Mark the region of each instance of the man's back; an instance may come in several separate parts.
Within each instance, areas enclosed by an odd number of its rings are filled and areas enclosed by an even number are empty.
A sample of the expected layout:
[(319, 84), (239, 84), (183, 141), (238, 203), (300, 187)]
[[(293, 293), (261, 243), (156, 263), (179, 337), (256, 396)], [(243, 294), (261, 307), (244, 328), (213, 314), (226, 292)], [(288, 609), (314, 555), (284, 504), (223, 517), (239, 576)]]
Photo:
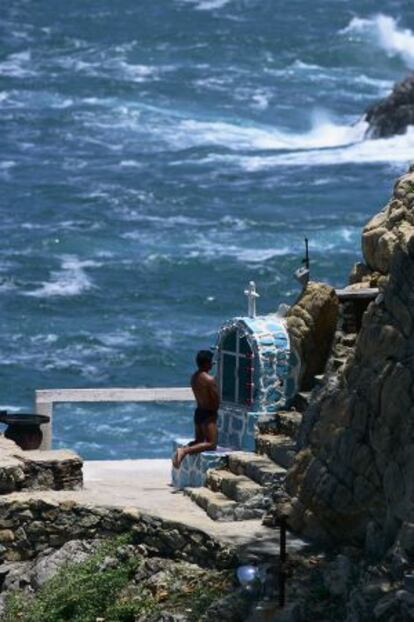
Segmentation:
[(193, 375), (191, 378), (191, 386), (199, 408), (215, 412), (218, 410), (219, 404), (219, 397), (216, 383), (214, 378), (206, 372), (198, 370)]

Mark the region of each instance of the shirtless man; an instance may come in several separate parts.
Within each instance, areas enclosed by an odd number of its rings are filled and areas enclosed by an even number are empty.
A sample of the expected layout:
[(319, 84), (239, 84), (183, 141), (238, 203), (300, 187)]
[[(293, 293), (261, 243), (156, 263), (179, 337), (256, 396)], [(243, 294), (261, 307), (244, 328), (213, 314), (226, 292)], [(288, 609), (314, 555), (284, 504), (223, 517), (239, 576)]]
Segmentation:
[(217, 444), (217, 423), (219, 403), (219, 397), (216, 383), (214, 378), (208, 373), (212, 367), (213, 354), (209, 351), (203, 350), (198, 352), (196, 357), (197, 371), (191, 376), (191, 385), (197, 404), (194, 416), (195, 432), (195, 440), (190, 443), (186, 447), (178, 448), (174, 457), (173, 462), (174, 467), (178, 468), (186, 455), (215, 449)]

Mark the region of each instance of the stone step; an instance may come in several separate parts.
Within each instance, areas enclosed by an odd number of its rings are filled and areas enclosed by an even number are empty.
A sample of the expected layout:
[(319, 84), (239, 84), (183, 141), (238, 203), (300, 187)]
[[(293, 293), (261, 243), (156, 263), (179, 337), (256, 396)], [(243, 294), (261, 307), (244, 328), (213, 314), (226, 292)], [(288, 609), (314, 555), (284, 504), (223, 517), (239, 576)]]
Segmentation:
[(235, 520), (235, 511), (238, 505), (236, 501), (230, 499), (220, 492), (215, 492), (205, 487), (198, 488), (185, 488), (184, 491), (192, 500), (204, 510), (211, 519), (218, 521), (231, 521)]
[(279, 434), (290, 437), (295, 440), (299, 431), (300, 426), (302, 422), (303, 414), (295, 410), (290, 411), (282, 411), (277, 413), (277, 417), (279, 428)]
[(206, 486), (216, 492), (221, 492), (226, 496), (240, 503), (244, 503), (259, 495), (260, 497), (264, 491), (262, 486), (244, 475), (237, 475), (230, 471), (222, 469), (211, 469), (207, 475)]
[(258, 429), (260, 434), (281, 434), (295, 438), (299, 430), (302, 420), (302, 413), (295, 410), (291, 410), (289, 411), (283, 411), (270, 415), (261, 416), (258, 422)]
[(233, 452), (228, 455), (228, 466), (231, 472), (237, 475), (243, 475), (253, 480), (262, 486), (277, 485), (283, 485), (286, 475), (286, 469), (281, 466), (276, 464), (266, 456), (248, 452), (237, 451), (239, 452)]
[(279, 421), (275, 412), (271, 414), (266, 414), (260, 416), (257, 422), (257, 427), (260, 434), (276, 434), (280, 432), (279, 425)]
[(186, 488), (184, 491), (192, 500), (204, 510), (211, 519), (220, 522), (241, 521), (255, 519), (262, 519), (268, 510), (271, 504), (271, 499), (269, 495), (260, 495), (257, 500), (252, 498), (243, 503), (239, 503), (230, 499), (222, 493), (210, 490), (209, 488), (202, 487), (200, 488)]
[(271, 460), (287, 469), (291, 466), (296, 452), (295, 443), (290, 437), (283, 435), (258, 435), (256, 438), (256, 449), (259, 454), (266, 454)]

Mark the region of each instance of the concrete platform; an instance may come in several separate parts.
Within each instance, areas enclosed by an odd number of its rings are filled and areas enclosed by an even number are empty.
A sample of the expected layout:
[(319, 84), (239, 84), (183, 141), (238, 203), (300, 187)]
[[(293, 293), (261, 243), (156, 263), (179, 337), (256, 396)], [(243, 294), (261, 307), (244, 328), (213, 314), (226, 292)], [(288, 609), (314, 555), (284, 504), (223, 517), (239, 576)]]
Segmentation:
[[(99, 505), (133, 506), (146, 512), (167, 519), (181, 522), (204, 531), (216, 538), (227, 542), (243, 551), (249, 559), (256, 555), (271, 556), (277, 555), (279, 551), (279, 531), (262, 526), (261, 520), (254, 520), (220, 523), (213, 520), (185, 494), (171, 486), (171, 460), (161, 460), (90, 461), (84, 463), (84, 489), (75, 494)], [(300, 540), (288, 538), (288, 546), (292, 549), (302, 548), (306, 544)]]
[[(133, 507), (151, 515), (182, 523), (201, 530), (216, 538), (237, 548), (244, 559), (251, 560), (258, 556), (274, 556), (278, 554), (279, 530), (264, 527), (259, 520), (254, 520), (219, 523), (214, 521), (186, 495), (171, 486), (171, 460), (158, 460), (89, 461), (84, 463), (84, 489), (76, 491), (39, 491), (15, 493), (6, 496), (13, 497), (38, 498), (60, 500), (71, 500), (86, 505), (113, 507)], [(304, 541), (288, 536), (288, 549), (297, 550), (306, 546)]]

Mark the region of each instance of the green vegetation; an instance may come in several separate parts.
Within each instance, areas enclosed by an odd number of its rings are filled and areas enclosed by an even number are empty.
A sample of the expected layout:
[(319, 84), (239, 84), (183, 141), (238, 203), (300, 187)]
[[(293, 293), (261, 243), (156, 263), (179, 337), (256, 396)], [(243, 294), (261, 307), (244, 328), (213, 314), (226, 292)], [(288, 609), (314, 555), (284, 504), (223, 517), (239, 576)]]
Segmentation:
[[(128, 542), (128, 538), (123, 537), (103, 544), (90, 558), (79, 564), (70, 563), (61, 568), (58, 574), (45, 583), (34, 597), (22, 592), (12, 593), (7, 600), (6, 611), (3, 618), (3, 622), (95, 622), (100, 619), (105, 622), (133, 622), (140, 617), (150, 620), (162, 611), (185, 613), (190, 621), (195, 622), (211, 603), (225, 595), (231, 588), (231, 578), (229, 573), (202, 569), (180, 562), (165, 561), (161, 570), (140, 579), (140, 568), (147, 559), (136, 554), (118, 555)], [(154, 576), (161, 578), (154, 581)]]

